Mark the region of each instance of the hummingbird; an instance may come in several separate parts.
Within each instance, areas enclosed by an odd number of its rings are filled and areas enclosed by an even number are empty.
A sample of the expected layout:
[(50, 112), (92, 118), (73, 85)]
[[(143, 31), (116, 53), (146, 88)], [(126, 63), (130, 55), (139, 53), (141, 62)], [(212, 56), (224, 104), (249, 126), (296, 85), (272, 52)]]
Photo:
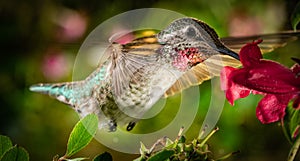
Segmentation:
[[(132, 130), (141, 117), (161, 98), (171, 96), (191, 86), (198, 85), (214, 76), (219, 74), (220, 69), (225, 65), (236, 66), (240, 66), (238, 51), (240, 47), (250, 40), (254, 40), (260, 38), (264, 39), (262, 50), (269, 51), (293, 39), (299, 35), (299, 32), (293, 32), (243, 37), (232, 37), (220, 39), (214, 29), (205, 23), (197, 19), (188, 17), (175, 20), (163, 30), (153, 35), (137, 38), (125, 44), (121, 44), (114, 41), (109, 46), (106, 51), (110, 54), (106, 61), (93, 71), (86, 79), (79, 81), (49, 84), (51, 83), (45, 83), (37, 84), (30, 87), (31, 91), (48, 95), (70, 106), (82, 117), (94, 112), (99, 118), (99, 128), (111, 131), (115, 131), (119, 125), (125, 126), (128, 131)], [(216, 58), (217, 55), (223, 59)]]

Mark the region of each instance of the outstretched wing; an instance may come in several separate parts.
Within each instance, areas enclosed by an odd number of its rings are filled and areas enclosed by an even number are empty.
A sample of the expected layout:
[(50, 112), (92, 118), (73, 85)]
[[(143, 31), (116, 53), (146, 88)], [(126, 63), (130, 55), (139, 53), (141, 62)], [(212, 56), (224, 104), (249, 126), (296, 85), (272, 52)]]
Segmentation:
[[(135, 31), (124, 34), (117, 38), (111, 39), (114, 41), (110, 47), (110, 51), (112, 54), (112, 78), (113, 92), (116, 97), (123, 95), (128, 89), (130, 85), (129, 83), (141, 81), (141, 75), (146, 74), (142, 72), (144, 72), (144, 68), (149, 66), (155, 62), (154, 56), (156, 53), (155, 51), (161, 46), (157, 42), (153, 30), (143, 30), (139, 31)], [(142, 37), (131, 40), (127, 40), (138, 36), (138, 35)]]
[[(203, 81), (211, 79), (214, 76), (218, 76), (222, 67), (227, 66), (237, 67), (241, 65), (239, 61), (233, 58), (226, 55), (218, 55), (214, 56), (195, 66), (178, 79), (174, 85), (165, 92), (165, 97), (171, 96), (191, 86), (198, 85), (202, 83)], [(238, 53), (242, 46), (246, 45), (245, 44), (258, 39), (264, 40), (259, 45), (261, 49), (262, 53), (270, 52), (276, 48), (281, 47), (285, 45), (290, 41), (294, 41), (300, 37), (300, 31), (288, 31), (284, 32), (270, 34), (256, 35), (252, 36), (238, 37), (231, 37), (221, 38), (221, 41), (228, 47), (234, 51)]]
[(219, 54), (221, 55), (216, 55), (212, 56), (203, 62), (193, 67), (188, 71), (183, 74), (174, 84), (173, 86), (166, 91), (164, 96), (167, 97), (171, 96), (177, 93), (182, 91), (184, 89), (188, 88), (192, 86), (198, 85), (205, 81), (210, 79), (215, 76), (217, 76), (220, 74), (220, 70), (225, 66), (231, 66), (235, 67), (240, 66), (240, 62), (237, 60), (229, 56)]
[(275, 49), (276, 48), (281, 47), (287, 44), (288, 42), (293, 41), (299, 38), (300, 36), (300, 32), (299, 30), (297, 31), (286, 31), (277, 33), (269, 34), (255, 35), (251, 36), (237, 37), (229, 37), (221, 38), (221, 41), (228, 47), (238, 53), (242, 46), (243, 46), (247, 43), (248, 43), (254, 40), (262, 39), (264, 41), (263, 42), (259, 44), (259, 46), (263, 53), (269, 52)]
[(146, 75), (145, 70), (147, 67), (152, 66), (155, 64), (155, 50), (154, 45), (147, 45), (149, 44), (142, 45), (138, 46), (140, 47), (133, 46), (129, 46), (117, 44), (115, 44), (113, 48), (114, 48), (112, 54), (113, 59), (112, 62), (112, 81), (114, 95), (117, 97), (123, 95), (129, 89), (132, 83), (137, 83), (141, 81), (143, 75)]

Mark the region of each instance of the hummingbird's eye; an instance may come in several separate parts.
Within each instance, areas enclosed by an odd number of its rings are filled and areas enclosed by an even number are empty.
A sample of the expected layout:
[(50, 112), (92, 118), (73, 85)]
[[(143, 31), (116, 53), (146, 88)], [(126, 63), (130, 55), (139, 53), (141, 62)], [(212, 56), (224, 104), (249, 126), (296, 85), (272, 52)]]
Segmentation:
[(186, 35), (189, 37), (191, 37), (191, 38), (196, 36), (196, 32), (194, 28), (193, 27), (189, 27), (186, 31)]

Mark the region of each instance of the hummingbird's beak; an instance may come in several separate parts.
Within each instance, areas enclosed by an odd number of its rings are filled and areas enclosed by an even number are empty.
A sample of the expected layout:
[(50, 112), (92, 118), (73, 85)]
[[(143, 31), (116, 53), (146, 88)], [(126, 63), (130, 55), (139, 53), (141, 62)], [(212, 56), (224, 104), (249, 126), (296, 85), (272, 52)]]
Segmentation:
[(218, 48), (218, 52), (222, 53), (222, 54), (230, 56), (238, 60), (240, 60), (239, 55), (235, 52), (225, 47), (223, 48)]

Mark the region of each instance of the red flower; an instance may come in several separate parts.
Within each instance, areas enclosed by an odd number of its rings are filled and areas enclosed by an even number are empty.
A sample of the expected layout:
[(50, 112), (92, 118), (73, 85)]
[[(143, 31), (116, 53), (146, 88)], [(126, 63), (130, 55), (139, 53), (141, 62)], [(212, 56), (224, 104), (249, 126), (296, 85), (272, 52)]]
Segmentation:
[(226, 97), (232, 106), (235, 100), (241, 98), (248, 96), (251, 92), (254, 94), (261, 94), (265, 96), (259, 103), (256, 110), (256, 114), (258, 119), (263, 123), (269, 123), (277, 121), (285, 116), (285, 109), (288, 103), (295, 98), (293, 106), (295, 108), (300, 108), (300, 68), (299, 64), (292, 67), (292, 69), (287, 68), (276, 62), (268, 60), (263, 60), (261, 52), (257, 45), (262, 41), (260, 40), (255, 42), (247, 44), (241, 49), (240, 54), (240, 59), (243, 66), (242, 68), (224, 67), (221, 72), (221, 87), (226, 93)]

